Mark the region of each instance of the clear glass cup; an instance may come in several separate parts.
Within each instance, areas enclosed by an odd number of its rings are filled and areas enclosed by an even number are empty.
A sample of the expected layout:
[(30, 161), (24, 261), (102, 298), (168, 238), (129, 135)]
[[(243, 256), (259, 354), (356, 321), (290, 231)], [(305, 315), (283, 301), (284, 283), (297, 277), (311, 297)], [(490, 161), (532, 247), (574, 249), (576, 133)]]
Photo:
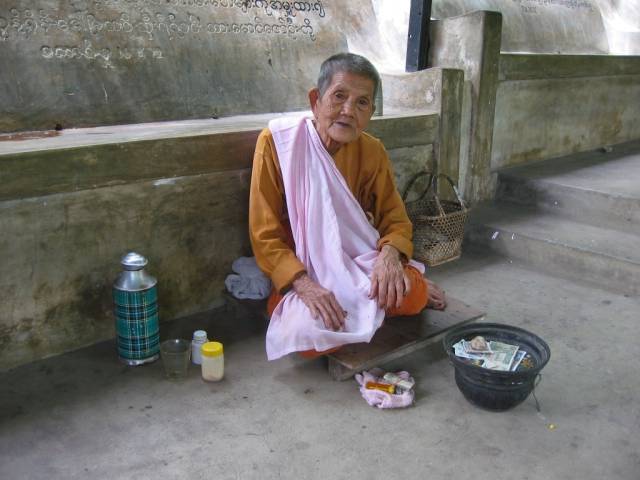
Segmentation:
[(161, 343), (160, 350), (162, 361), (164, 367), (165, 375), (168, 379), (180, 379), (186, 377), (191, 353), (191, 342), (184, 339), (170, 339)]

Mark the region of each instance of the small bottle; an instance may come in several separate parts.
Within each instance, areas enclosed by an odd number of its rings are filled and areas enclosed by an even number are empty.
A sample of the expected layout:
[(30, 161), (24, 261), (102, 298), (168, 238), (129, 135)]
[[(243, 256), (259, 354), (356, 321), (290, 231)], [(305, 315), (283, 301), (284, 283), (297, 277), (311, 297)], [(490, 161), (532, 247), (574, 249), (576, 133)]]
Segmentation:
[(207, 335), (206, 331), (202, 330), (198, 330), (193, 333), (192, 346), (192, 360), (193, 364), (200, 365), (202, 362), (201, 349), (202, 345), (208, 342)]
[(203, 344), (201, 349), (202, 357), (202, 376), (203, 380), (212, 382), (221, 380), (224, 375), (224, 364), (223, 345), (219, 342), (208, 342)]

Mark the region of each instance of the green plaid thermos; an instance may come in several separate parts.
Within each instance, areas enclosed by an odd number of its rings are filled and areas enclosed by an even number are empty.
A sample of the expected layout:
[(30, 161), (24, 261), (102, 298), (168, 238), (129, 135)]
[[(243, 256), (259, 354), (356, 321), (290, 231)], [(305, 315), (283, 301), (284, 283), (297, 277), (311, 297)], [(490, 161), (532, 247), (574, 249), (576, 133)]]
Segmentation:
[(115, 308), (117, 349), (120, 360), (129, 365), (139, 365), (155, 361), (159, 356), (159, 328), (156, 279), (144, 271), (147, 261), (145, 257), (134, 252), (125, 255), (121, 261), (124, 271), (120, 273), (113, 286), (113, 296)]

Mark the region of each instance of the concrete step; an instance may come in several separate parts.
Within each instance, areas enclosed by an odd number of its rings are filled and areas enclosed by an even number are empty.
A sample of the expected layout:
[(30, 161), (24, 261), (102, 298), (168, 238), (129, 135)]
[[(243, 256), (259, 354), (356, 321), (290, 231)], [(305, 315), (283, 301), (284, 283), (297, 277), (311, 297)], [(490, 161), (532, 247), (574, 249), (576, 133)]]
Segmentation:
[(640, 295), (640, 233), (625, 232), (579, 222), (530, 207), (502, 204), (478, 206), (473, 212), (467, 231), (467, 240), (476, 245), (482, 246), (507, 257), (522, 260), (535, 267), (559, 276), (587, 282), (611, 291), (632, 295)]
[(611, 152), (597, 151), (585, 152), (521, 167), (511, 168), (498, 173), (497, 201), (530, 206), (582, 222), (629, 232), (640, 232), (640, 181), (640, 141), (613, 146)]

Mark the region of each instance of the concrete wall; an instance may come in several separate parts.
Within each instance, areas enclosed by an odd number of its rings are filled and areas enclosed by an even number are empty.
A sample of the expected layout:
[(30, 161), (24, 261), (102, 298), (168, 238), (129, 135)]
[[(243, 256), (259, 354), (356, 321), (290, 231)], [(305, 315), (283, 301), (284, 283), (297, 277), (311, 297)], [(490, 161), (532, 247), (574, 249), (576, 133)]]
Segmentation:
[(0, 2), (0, 106), (0, 132), (53, 129), (57, 124), (65, 128), (237, 115), (251, 113), (303, 110), (307, 108), (307, 90), (315, 81), (319, 63), (329, 55), (347, 49), (346, 38), (335, 26), (342, 14), (341, 2), (334, 0), (316, 0), (309, 2), (230, 1), (134, 0), (13, 0)]
[(495, 170), (523, 163), (538, 161), (640, 138), (640, 56), (507, 54), (500, 52), (504, 20), (498, 12), (474, 12), (461, 16), (431, 22), (430, 66), (459, 69), (464, 72), (463, 93), (460, 121), (459, 183), (465, 199), (472, 204), (493, 198), (495, 187)]
[[(584, 54), (640, 55), (640, 3), (636, 1), (604, 0), (433, 0), (431, 18), (437, 21), (470, 14), (476, 11), (491, 11), (500, 12), (504, 19), (500, 50), (507, 53)], [(373, 59), (387, 73), (404, 71), (408, 24), (411, 0), (369, 0), (374, 8), (366, 10), (365, 15), (374, 17), (377, 24), (376, 41), (371, 43), (367, 30), (358, 35), (346, 34), (350, 50), (360, 52)], [(346, 30), (357, 30), (362, 24), (358, 23)], [(357, 2), (345, 2), (352, 5)]]
[[(163, 322), (219, 305), (224, 279), (234, 258), (251, 253), (247, 232), (248, 191), (253, 150), (257, 136), (269, 116), (254, 116), (204, 121), (110, 127), (65, 131), (56, 137), (0, 142), (0, 328), (0, 370), (113, 337), (114, 325), (110, 287), (120, 269), (118, 260), (126, 251), (135, 250), (149, 257), (148, 271), (159, 279), (160, 318)], [(433, 145), (438, 139), (439, 120), (436, 114), (375, 117), (369, 131), (383, 140), (398, 171), (400, 189), (411, 174), (422, 169), (433, 159)]]
[(564, 155), (628, 141), (640, 138), (640, 57), (584, 56), (516, 55), (501, 54), (500, 59), (499, 82), (497, 92), (491, 163), (492, 170)]
[(383, 75), (384, 93), (384, 103), (387, 111), (419, 112), (429, 111), (437, 114), (439, 119), (439, 137), (434, 146), (435, 159), (429, 170), (446, 174), (458, 184), (460, 173), (460, 159), (464, 74), (462, 70), (440, 68), (436, 67), (409, 74), (397, 75)]
[(448, 18), (471, 13), (479, 10), (500, 12), (504, 20), (501, 44), (501, 52), (528, 52), (561, 54), (608, 53), (609, 51), (605, 28), (597, 3), (591, 0), (433, 0), (432, 17), (438, 19)]
[(617, 0), (433, 0), (432, 18), (441, 19), (467, 14), (479, 10), (500, 12), (504, 19), (501, 51), (512, 53), (589, 54), (640, 55), (640, 3), (630, 0), (623, 1)]
[[(429, 66), (438, 68), (464, 71), (462, 103), (459, 109), (460, 135), (458, 165), (452, 168), (450, 160), (438, 161), (446, 171), (457, 172), (457, 180), (466, 199), (472, 203), (492, 199), (496, 177), (491, 173), (500, 167), (547, 158), (638, 138), (638, 57), (602, 55), (597, 54), (617, 53), (640, 54), (640, 7), (633, 2), (618, 2), (611, 0), (433, 0), (430, 36)], [(369, 35), (375, 29), (357, 31), (364, 17), (346, 30), (349, 48), (376, 59), (385, 74), (385, 93), (387, 106), (406, 109), (437, 108), (431, 100), (433, 90), (438, 88), (437, 74), (428, 70), (417, 77), (398, 74), (404, 67), (410, 1), (387, 2), (383, 0), (372, 0), (373, 9), (365, 12), (377, 24), (376, 41), (372, 42)], [(432, 79), (428, 85), (424, 79), (430, 75)]]
[(488, 160), (491, 156), (494, 114), (502, 24), (501, 14), (494, 12), (475, 12), (468, 15), (431, 22), (430, 37), (429, 66), (458, 69), (464, 72), (463, 94), (461, 110), (461, 136), (459, 162), (459, 183), (464, 198), (473, 203), (490, 198), (493, 194), (493, 184), (489, 169)]

